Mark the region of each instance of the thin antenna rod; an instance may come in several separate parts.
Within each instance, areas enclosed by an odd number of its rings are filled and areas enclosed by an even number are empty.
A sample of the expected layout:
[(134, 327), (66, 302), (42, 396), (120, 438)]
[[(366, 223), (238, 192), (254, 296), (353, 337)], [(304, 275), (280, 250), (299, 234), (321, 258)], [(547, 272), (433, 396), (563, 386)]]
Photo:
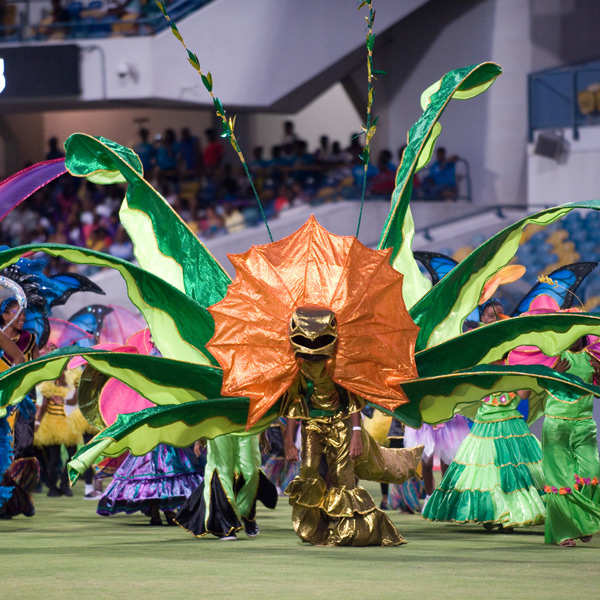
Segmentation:
[(370, 142), (376, 131), (377, 117), (372, 118), (372, 109), (374, 93), (374, 86), (373, 81), (376, 79), (375, 74), (385, 74), (381, 71), (375, 71), (373, 64), (373, 52), (375, 37), (373, 33), (373, 25), (375, 17), (375, 10), (373, 9), (372, 0), (362, 0), (358, 7), (358, 11), (366, 5), (369, 10), (369, 14), (365, 19), (367, 23), (367, 34), (366, 38), (367, 58), (367, 76), (368, 88), (366, 119), (366, 124), (362, 129), (365, 136), (365, 145), (359, 157), (363, 163), (363, 176), (360, 209), (356, 232), (356, 238), (359, 235), (363, 212), (366, 195), (366, 190), (367, 176), (370, 159)]
[(217, 117), (221, 120), (222, 128), (221, 137), (225, 138), (229, 138), (231, 144), (241, 162), (257, 203), (270, 240), (273, 243), (272, 234), (265, 215), (264, 208), (256, 189), (245, 159), (234, 132), (236, 117), (228, 117), (219, 98), (214, 95), (213, 90), (213, 81), (212, 74), (208, 71), (205, 75), (201, 69), (199, 60), (196, 54), (189, 50), (175, 23), (171, 19), (167, 12), (165, 7), (161, 0), (154, 0), (161, 11), (170, 28), (173, 35), (180, 41), (187, 53), (188, 57), (188, 61), (199, 74), (206, 89), (213, 103)]

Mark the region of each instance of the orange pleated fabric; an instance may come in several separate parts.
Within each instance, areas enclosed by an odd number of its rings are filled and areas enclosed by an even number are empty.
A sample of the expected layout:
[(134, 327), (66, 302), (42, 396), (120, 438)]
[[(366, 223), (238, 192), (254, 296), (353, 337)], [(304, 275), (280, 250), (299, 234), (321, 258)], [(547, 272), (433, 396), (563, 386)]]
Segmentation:
[(229, 257), (236, 269), (236, 277), (223, 300), (209, 308), (215, 322), (215, 333), (207, 347), (223, 368), (224, 374), (222, 393), (228, 396), (247, 396), (251, 401), (247, 426), (253, 425), (289, 388), (298, 374), (298, 366), (289, 340), (288, 329), (292, 312), (297, 306), (316, 305), (334, 311), (338, 324), (338, 340), (336, 356), (332, 361), (331, 370), (335, 382), (357, 395), (391, 410), (408, 401), (400, 386), (402, 382), (417, 376), (414, 351), (418, 328), (408, 314), (402, 296), (403, 276), (389, 265), (390, 251), (368, 249), (354, 237), (331, 234), (312, 216), (299, 230), (287, 237), (275, 242), (250, 248), (247, 252)]

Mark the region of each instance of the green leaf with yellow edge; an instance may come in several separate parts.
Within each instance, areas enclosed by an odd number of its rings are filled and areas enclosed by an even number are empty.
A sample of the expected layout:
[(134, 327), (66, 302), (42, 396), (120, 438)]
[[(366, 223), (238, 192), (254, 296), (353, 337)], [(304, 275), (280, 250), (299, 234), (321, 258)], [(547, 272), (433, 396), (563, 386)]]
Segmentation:
[[(198, 71), (200, 71), (200, 64), (197, 55), (188, 49), (186, 49), (188, 56), (188, 60), (193, 67)], [(204, 81), (204, 76), (203, 79)]]
[(118, 456), (126, 450), (137, 456), (145, 454), (161, 443), (184, 448), (203, 438), (211, 439), (224, 434), (254, 435), (266, 429), (277, 416), (277, 405), (264, 415), (258, 423), (250, 429), (246, 431), (246, 422), (250, 401), (246, 398), (226, 398), (218, 397), (200, 401), (183, 403), (177, 406), (161, 406), (148, 408), (138, 412), (120, 416), (114, 424), (101, 432), (90, 442), (78, 451), (68, 465), (70, 479), (72, 483), (102, 456)]
[(86, 359), (90, 365), (105, 375), (118, 379), (157, 405), (172, 405), (219, 396), (222, 384), (222, 369), (210, 366), (196, 364), (155, 356), (99, 350), (70, 346), (20, 364), (0, 373), (0, 408), (16, 404), (38, 383), (56, 379), (65, 368), (72, 358), (80, 356)]
[[(541, 415), (545, 398), (549, 392), (562, 398), (567, 401), (572, 401), (584, 395), (600, 395), (600, 387), (585, 383), (579, 378), (569, 374), (557, 372), (543, 366), (523, 366), (482, 365), (452, 373), (445, 373), (428, 377), (421, 377), (402, 384), (402, 388), (412, 404), (416, 404), (419, 408), (423, 422), (434, 425), (450, 420), (457, 412), (473, 419), (479, 407), (481, 399), (493, 392), (515, 392), (519, 390), (530, 390), (530, 406), (535, 408), (530, 413), (529, 423)], [(403, 406), (394, 411), (398, 418), (402, 419)]]
[(168, 15), (165, 7), (163, 3), (159, 0), (155, 0), (155, 3), (158, 7), (164, 16), (168, 18)]
[(457, 265), (439, 282), (418, 300), (410, 310), (411, 316), (420, 329), (417, 341), (417, 351), (433, 346), (457, 336), (461, 334), (463, 320), (478, 304), (482, 289), (489, 278), (513, 259), (519, 247), (523, 230), (531, 224), (543, 227), (551, 224), (576, 209), (589, 209), (600, 210), (600, 200), (585, 202), (579, 202), (546, 209), (528, 216), (507, 227), (493, 236), (476, 249)]
[(174, 23), (170, 22), (170, 28), (174, 36), (182, 43), (184, 43), (183, 39), (177, 27)]
[(204, 85), (206, 89), (210, 92), (212, 91), (212, 78), (207, 77), (211, 74), (206, 75), (202, 74), (201, 77)]
[[(141, 174), (141, 163), (133, 151), (108, 140), (95, 138), (86, 134), (77, 133), (70, 136), (65, 143), (66, 155), (66, 166), (71, 175), (86, 178), (106, 172), (119, 172), (128, 184), (127, 194), (120, 211), (121, 221), (133, 242), (135, 255), (140, 265), (190, 296), (205, 308), (224, 298), (231, 279), (223, 268), (190, 228), (164, 199)], [(139, 168), (131, 163), (139, 163)]]
[(156, 344), (163, 355), (201, 364), (218, 364), (205, 347), (214, 332), (214, 322), (209, 312), (202, 306), (184, 293), (180, 291), (161, 278), (127, 261), (82, 247), (54, 244), (32, 244), (0, 251), (0, 270), (14, 263), (26, 252), (43, 252), (51, 256), (60, 257), (73, 263), (112, 268), (119, 272), (127, 287), (127, 292), (130, 299), (143, 315), (152, 333)]
[(414, 224), (409, 206), (412, 189), (412, 181), (417, 166), (421, 165), (433, 148), (430, 139), (439, 134), (440, 126), (436, 126), (449, 101), (453, 98), (465, 99), (483, 91), (489, 87), (502, 71), (496, 63), (485, 62), (478, 65), (473, 65), (451, 71), (428, 89), (434, 90), (427, 98), (427, 105), (421, 117), (411, 128), (408, 135), (408, 142), (404, 152), (402, 161), (396, 173), (396, 183), (391, 202), (391, 209), (384, 226), (378, 249), (392, 248), (391, 265), (404, 275), (403, 295), (406, 306), (410, 308), (431, 286), (429, 279), (422, 274), (412, 254), (412, 243), (414, 235)]

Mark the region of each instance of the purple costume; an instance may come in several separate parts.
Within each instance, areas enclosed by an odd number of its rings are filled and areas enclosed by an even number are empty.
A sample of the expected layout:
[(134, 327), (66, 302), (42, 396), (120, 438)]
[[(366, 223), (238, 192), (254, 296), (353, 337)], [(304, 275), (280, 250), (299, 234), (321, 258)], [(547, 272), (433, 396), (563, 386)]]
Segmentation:
[(409, 448), (419, 445), (424, 445), (423, 459), (426, 460), (436, 454), (442, 462), (448, 465), (452, 462), (460, 445), (464, 439), (469, 433), (469, 427), (466, 419), (461, 415), (457, 415), (449, 421), (437, 426), (433, 426), (426, 424), (422, 425), (419, 429), (405, 428), (404, 446)]
[(150, 452), (142, 456), (128, 455), (115, 473), (112, 482), (99, 501), (97, 510), (98, 514), (106, 516), (120, 512), (132, 513), (138, 511), (149, 513), (151, 503), (158, 501), (160, 510), (174, 510), (181, 506), (203, 479), (201, 473), (197, 471), (182, 449), (163, 444), (160, 444)]

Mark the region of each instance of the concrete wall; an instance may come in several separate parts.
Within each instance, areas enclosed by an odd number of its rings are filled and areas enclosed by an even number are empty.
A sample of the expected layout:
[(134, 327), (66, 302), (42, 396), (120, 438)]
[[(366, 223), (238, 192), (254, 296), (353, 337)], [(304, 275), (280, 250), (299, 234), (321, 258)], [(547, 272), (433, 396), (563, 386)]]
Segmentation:
[[(442, 118), (443, 128), (439, 144), (467, 159), (471, 166), (474, 201), (479, 204), (527, 202), (527, 74), (536, 70), (589, 58), (596, 46), (595, 38), (600, 20), (600, 3), (590, 0), (463, 0), (456, 2), (433, 0), (408, 16), (381, 36), (375, 46), (375, 64), (388, 73), (376, 85), (376, 113), (380, 115), (380, 123), (374, 143), (375, 151), (385, 146), (394, 151), (405, 142), (406, 132), (420, 114), (419, 100), (420, 92), (450, 69), (488, 60), (496, 61), (503, 67), (503, 74), (483, 96), (467, 101), (453, 101)], [(365, 73), (361, 66), (347, 78), (348, 89), (364, 90)]]
[(531, 204), (560, 204), (573, 201), (586, 201), (600, 198), (600, 137), (600, 129), (596, 127), (588, 127), (579, 129), (579, 140), (574, 140), (570, 128), (562, 132), (569, 145), (569, 151), (564, 162), (558, 162), (550, 158), (540, 156), (533, 153), (533, 144), (529, 146), (527, 158), (528, 164), (528, 199)]
[(509, 0), (481, 2), (466, 0), (459, 3), (430, 2), (397, 25), (377, 49), (376, 62), (389, 74), (377, 84), (376, 95), (379, 99), (378, 112), (381, 116), (379, 147), (386, 145), (394, 150), (405, 142), (406, 132), (420, 114), (419, 98), (421, 91), (451, 69), (487, 60), (494, 60), (502, 65), (504, 73), (484, 95), (468, 101), (455, 101), (449, 105), (442, 119), (443, 130), (438, 144), (446, 146), (449, 152), (463, 157), (470, 163), (474, 201), (478, 203), (511, 203), (525, 201), (525, 142), (527, 109), (525, 87), (526, 75), (531, 69), (531, 46), (528, 34), (530, 4), (523, 0)]
[(290, 118), (295, 124), (295, 129), (300, 138), (307, 141), (311, 150), (317, 149), (321, 135), (328, 135), (331, 141), (338, 140), (344, 148), (348, 145), (351, 132), (360, 132), (362, 121), (341, 83), (337, 83), (296, 114), (271, 114), (265, 113), (240, 115), (239, 121), (248, 120), (248, 128), (245, 133), (253, 146), (262, 145), (265, 149), (265, 156), (269, 156), (270, 146), (282, 143), (283, 122)]
[[(216, 93), (227, 106), (268, 109), (276, 104), (279, 111), (298, 110), (340, 79), (335, 68), (364, 46), (364, 14), (359, 14), (349, 0), (262, 0), (250, 3), (246, 0), (215, 0), (209, 4), (185, 18), (178, 26), (190, 48), (197, 53), (204, 71), (211, 71), (214, 75)], [(188, 63), (185, 51), (167, 28), (156, 36), (74, 40), (82, 49), (82, 100), (99, 102), (149, 99), (173, 102), (186, 102), (208, 106), (211, 102), (199, 77)], [(377, 25), (381, 31), (388, 28), (422, 4), (426, 0), (379, 0)], [(119, 73), (125, 65), (129, 66), (133, 76), (121, 77)]]
[[(185, 109), (171, 110), (140, 107), (132, 108), (89, 110), (52, 111), (41, 113), (20, 113), (7, 115), (1, 119), (6, 129), (14, 137), (9, 146), (11, 153), (5, 153), (6, 173), (10, 173), (22, 167), (26, 161), (36, 162), (44, 159), (47, 148), (47, 140), (55, 135), (61, 143), (72, 133), (80, 131), (94, 135), (101, 135), (127, 146), (131, 146), (138, 142), (138, 131), (142, 125), (150, 130), (151, 134), (162, 133), (167, 128), (172, 128), (179, 132), (182, 127), (188, 127), (203, 140), (203, 131), (213, 123), (210, 111)], [(18, 155), (18, 161), (10, 163), (10, 159)], [(0, 165), (0, 172), (5, 171)]]

